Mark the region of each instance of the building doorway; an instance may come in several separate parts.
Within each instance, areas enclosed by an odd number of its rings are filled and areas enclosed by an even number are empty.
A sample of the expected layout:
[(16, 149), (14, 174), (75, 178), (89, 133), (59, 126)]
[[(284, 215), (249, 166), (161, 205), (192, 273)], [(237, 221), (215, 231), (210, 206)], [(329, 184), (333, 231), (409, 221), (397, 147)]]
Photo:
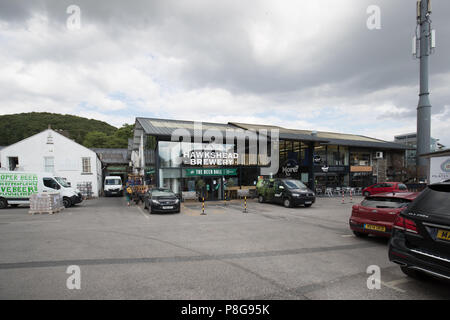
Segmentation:
[(223, 179), (220, 177), (205, 177), (204, 179), (205, 183), (206, 197), (205, 201), (206, 200), (212, 201), (217, 200), (222, 200)]

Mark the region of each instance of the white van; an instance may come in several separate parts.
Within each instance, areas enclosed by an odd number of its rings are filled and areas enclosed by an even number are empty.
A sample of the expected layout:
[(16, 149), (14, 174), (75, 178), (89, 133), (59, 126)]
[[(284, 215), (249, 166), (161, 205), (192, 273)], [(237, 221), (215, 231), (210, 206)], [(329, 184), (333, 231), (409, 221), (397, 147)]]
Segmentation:
[(116, 195), (123, 196), (123, 190), (122, 180), (120, 176), (107, 176), (105, 177), (104, 186), (104, 194), (105, 196), (109, 196)]
[(82, 196), (80, 192), (69, 185), (63, 177), (56, 177), (51, 174), (47, 173), (22, 172), (10, 171), (0, 171), (0, 209), (6, 208), (10, 205), (13, 206), (17, 206), (21, 204), (28, 205), (31, 194), (38, 193), (59, 191), (63, 199), (63, 203), (66, 208), (78, 203), (82, 202)]

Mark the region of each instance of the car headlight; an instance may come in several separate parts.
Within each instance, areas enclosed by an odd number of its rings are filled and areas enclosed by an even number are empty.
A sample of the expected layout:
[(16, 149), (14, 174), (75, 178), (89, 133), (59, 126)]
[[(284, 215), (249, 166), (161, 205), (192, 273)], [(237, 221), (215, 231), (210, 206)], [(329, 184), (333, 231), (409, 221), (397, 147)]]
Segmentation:
[(152, 203), (156, 204), (160, 204), (161, 203), (157, 200), (152, 200), (151, 199)]
[(300, 197), (300, 194), (297, 194), (296, 193), (292, 194), (294, 197)]
[(178, 199), (176, 199), (175, 202), (175, 204), (178, 204), (180, 200)]

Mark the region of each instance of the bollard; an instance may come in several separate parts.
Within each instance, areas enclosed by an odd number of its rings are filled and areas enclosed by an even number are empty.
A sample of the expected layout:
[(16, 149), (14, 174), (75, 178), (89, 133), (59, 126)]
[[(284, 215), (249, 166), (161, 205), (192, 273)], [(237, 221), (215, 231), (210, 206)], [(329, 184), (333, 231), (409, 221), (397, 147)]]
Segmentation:
[(350, 189), (350, 203), (353, 203), (352, 193), (352, 189)]
[(202, 211), (201, 215), (206, 215), (205, 210), (204, 196), (203, 198), (202, 196)]
[(224, 196), (224, 204), (226, 207), (227, 203), (227, 196), (225, 191)]
[(345, 197), (345, 193), (343, 189), (342, 191), (342, 204), (346, 203), (345, 202), (344, 197)]
[(247, 213), (247, 205), (246, 196), (244, 196), (244, 208), (243, 212), (246, 213)]

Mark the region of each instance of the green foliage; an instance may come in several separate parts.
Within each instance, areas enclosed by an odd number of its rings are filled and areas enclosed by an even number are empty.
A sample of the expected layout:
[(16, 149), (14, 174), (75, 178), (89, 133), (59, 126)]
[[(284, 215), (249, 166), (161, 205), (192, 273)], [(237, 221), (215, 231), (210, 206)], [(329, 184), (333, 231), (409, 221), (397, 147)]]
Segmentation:
[(0, 146), (6, 146), (12, 144), (47, 129), (50, 124), (52, 129), (65, 135), (79, 143), (89, 148), (97, 147), (98, 148), (127, 148), (128, 144), (128, 138), (133, 137), (133, 125), (125, 124), (119, 129), (104, 122), (71, 115), (66, 115), (42, 112), (43, 113), (34, 112), (30, 113), (25, 113), (0, 116)]
[(201, 191), (205, 186), (206, 184), (204, 180), (203, 179), (199, 179), (198, 181), (197, 179), (196, 186), (197, 191)]

